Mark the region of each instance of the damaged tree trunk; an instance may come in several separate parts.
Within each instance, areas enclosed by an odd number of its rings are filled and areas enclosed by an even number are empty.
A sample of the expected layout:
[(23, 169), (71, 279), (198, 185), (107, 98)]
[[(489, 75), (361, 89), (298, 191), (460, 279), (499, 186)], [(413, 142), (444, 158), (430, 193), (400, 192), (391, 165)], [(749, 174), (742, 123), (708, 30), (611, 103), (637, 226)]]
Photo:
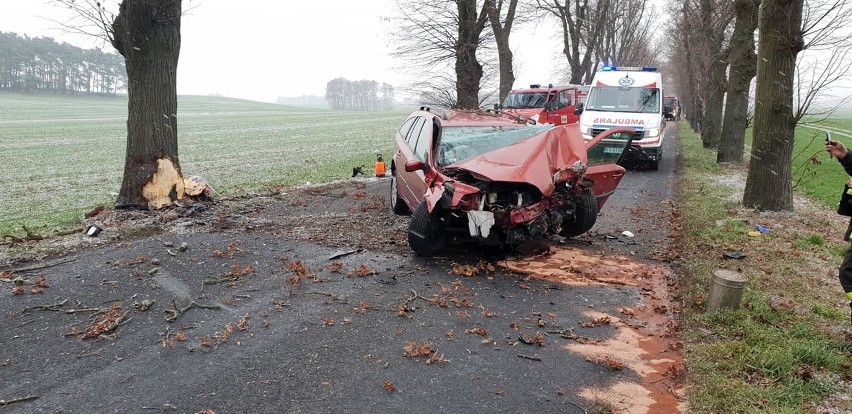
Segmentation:
[(126, 155), (123, 180), (115, 207), (132, 207), (156, 209), (171, 205), (173, 201), (184, 197), (184, 184), (178, 157), (176, 73), (181, 41), (180, 32), (181, 0), (123, 0), (112, 26), (113, 33), (112, 44), (124, 58), (128, 77), (128, 110)]

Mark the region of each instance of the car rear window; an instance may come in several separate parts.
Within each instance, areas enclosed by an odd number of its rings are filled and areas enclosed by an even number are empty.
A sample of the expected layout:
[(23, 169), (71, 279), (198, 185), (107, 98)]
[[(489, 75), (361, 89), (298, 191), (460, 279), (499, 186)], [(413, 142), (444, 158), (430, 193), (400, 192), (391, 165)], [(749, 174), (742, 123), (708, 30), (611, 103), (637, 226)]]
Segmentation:
[(548, 124), (538, 125), (520, 125), (516, 127), (496, 126), (445, 126), (442, 130), (441, 142), (438, 148), (436, 164), (440, 167), (463, 161), (512, 144), (548, 130), (555, 126)]

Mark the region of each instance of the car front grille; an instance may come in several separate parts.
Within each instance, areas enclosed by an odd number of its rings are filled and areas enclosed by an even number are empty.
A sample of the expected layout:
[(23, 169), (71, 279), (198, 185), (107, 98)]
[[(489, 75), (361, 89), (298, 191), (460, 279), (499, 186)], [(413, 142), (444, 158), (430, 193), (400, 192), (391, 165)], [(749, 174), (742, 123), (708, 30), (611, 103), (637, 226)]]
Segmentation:
[[(644, 135), (644, 130), (636, 130), (633, 137), (634, 141), (642, 139)], [(599, 134), (607, 130), (608, 129), (602, 128), (592, 128), (592, 137), (596, 137)]]

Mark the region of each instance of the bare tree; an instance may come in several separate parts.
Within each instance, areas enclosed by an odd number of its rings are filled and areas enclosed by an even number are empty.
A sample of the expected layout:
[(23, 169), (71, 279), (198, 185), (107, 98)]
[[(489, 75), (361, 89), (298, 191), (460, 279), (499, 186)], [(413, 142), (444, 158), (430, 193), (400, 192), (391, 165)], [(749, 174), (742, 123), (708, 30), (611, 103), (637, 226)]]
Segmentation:
[(659, 66), (658, 52), (655, 47), (654, 32), (656, 28), (653, 23), (659, 19), (653, 6), (649, 7), (646, 0), (598, 0), (602, 1), (609, 1), (613, 4), (608, 9), (612, 11), (612, 15), (607, 17), (601, 15), (601, 18), (612, 23), (604, 25), (596, 55), (598, 61), (623, 66)]
[(515, 80), (514, 70), (513, 54), (509, 45), (509, 39), (515, 20), (515, 16), (517, 8), (518, 0), (510, 0), (504, 16), (503, 11), (504, 0), (485, 0), (485, 7), (492, 30), (494, 34), (498, 55), (499, 77), (499, 101), (502, 102), (511, 90)]
[(569, 82), (575, 84), (590, 83), (597, 62), (592, 62), (596, 55), (600, 40), (606, 27), (614, 21), (613, 5), (611, 0), (575, 0), (572, 4), (571, 0), (537, 0), (537, 9), (546, 14), (556, 18), (562, 29), (563, 52), (568, 62), (570, 74)]
[(727, 162), (742, 163), (744, 151), (745, 134), (747, 123), (750, 84), (756, 72), (756, 61), (754, 33), (757, 28), (760, 0), (734, 0), (735, 18), (735, 24), (732, 36), (729, 59), (730, 65), (726, 103), (722, 127), (721, 138), (717, 155), (717, 162)]
[(803, 0), (764, 0), (762, 4), (759, 31), (754, 136), (750, 162), (743, 199), (743, 206), (763, 210), (786, 211), (793, 210), (791, 164), (794, 130), (796, 122), (793, 111), (793, 91), (796, 57), (805, 46), (802, 27)]
[(702, 120), (703, 110), (699, 93), (700, 67), (698, 56), (698, 32), (693, 3), (687, 0), (682, 0), (678, 3), (670, 3), (668, 14), (673, 17), (667, 27), (665, 36), (668, 53), (666, 66), (671, 77), (685, 116), (694, 131), (698, 131)]
[(814, 121), (826, 118), (850, 98), (845, 97), (830, 105), (814, 105), (821, 98), (827, 97), (832, 86), (850, 78), (848, 69), (852, 63), (852, 34), (849, 30), (848, 22), (852, 19), (852, 4), (843, 0), (811, 0), (804, 3), (802, 22), (802, 35), (804, 39), (803, 53), (799, 55), (796, 68), (796, 83), (794, 99), (794, 116), (798, 124), (805, 116)]
[(92, 0), (54, 0), (69, 8), (99, 31), (95, 35), (106, 39), (124, 57), (128, 80), (128, 108), (127, 141), (123, 179), (115, 207), (161, 208), (184, 196), (184, 184), (178, 156), (176, 72), (181, 42), (180, 30), (182, 7), (182, 0), (122, 0), (117, 14), (111, 13), (102, 3)]
[[(397, 0), (399, 15), (391, 19), (395, 32), (391, 34), (396, 48), (395, 55), (410, 65), (408, 70), (421, 80), (418, 89), (427, 94), (441, 95), (452, 107), (469, 108), (478, 108), (480, 101), (480, 91), (485, 73), (483, 65), (477, 58), (477, 52), (488, 45), (490, 33), (484, 31), (488, 18), (484, 2), (480, 8), (477, 0), (455, 0), (447, 2), (421, 2), (413, 0)], [(439, 90), (427, 91), (423, 88), (437, 83), (446, 86), (450, 84), (454, 85), (454, 94)], [(455, 78), (450, 82), (436, 82), (449, 69), (455, 73)]]
[(698, 56), (700, 65), (700, 87), (699, 91), (702, 101), (704, 113), (700, 127), (700, 134), (705, 148), (717, 148), (721, 139), (721, 128), (722, 124), (724, 95), (727, 88), (727, 83), (726, 71), (730, 47), (728, 36), (728, 29), (733, 20), (734, 15), (729, 0), (698, 0), (698, 17), (699, 21)]

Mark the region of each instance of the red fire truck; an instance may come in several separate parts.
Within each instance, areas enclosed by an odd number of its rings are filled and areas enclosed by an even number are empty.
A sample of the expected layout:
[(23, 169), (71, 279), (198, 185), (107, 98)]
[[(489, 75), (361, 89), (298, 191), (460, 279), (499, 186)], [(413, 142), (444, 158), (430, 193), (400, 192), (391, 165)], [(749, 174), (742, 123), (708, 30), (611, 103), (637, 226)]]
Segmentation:
[(574, 114), (576, 105), (584, 99), (585, 94), (579, 85), (565, 85), (559, 86), (549, 85), (545, 87), (536, 84), (527, 89), (520, 89), (512, 90), (506, 97), (502, 106), (502, 110), (511, 114), (531, 119), (539, 123), (549, 123), (557, 125), (575, 123), (579, 121), (579, 116)]

